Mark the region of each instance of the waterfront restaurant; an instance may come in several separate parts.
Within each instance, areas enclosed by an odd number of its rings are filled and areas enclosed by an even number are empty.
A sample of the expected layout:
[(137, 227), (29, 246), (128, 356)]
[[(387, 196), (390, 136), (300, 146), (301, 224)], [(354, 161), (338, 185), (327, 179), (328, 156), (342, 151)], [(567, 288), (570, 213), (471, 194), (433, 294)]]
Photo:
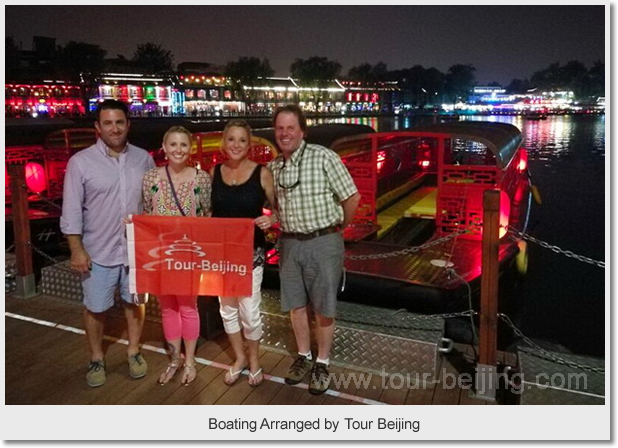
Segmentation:
[(175, 115), (182, 113), (183, 95), (176, 85), (175, 76), (159, 76), (139, 74), (103, 73), (94, 77), (90, 82), (85, 82), (88, 99), (88, 107), (90, 112), (94, 111), (98, 103), (107, 99), (114, 99), (127, 103), (131, 115), (137, 117), (151, 117)]
[(348, 113), (390, 113), (394, 111), (397, 105), (401, 103), (401, 90), (397, 85), (396, 81), (370, 83), (352, 81), (342, 81), (341, 84), (345, 89), (345, 94), (344, 111)]
[(77, 117), (85, 114), (85, 110), (80, 86), (70, 84), (61, 80), (46, 80), (36, 83), (5, 83), (5, 117), (9, 118), (16, 117)]
[(180, 72), (178, 79), (178, 87), (183, 96), (184, 114), (192, 117), (237, 115), (245, 113), (245, 103), (235, 98), (233, 90), (227, 79), (220, 75), (192, 73), (186, 73)]

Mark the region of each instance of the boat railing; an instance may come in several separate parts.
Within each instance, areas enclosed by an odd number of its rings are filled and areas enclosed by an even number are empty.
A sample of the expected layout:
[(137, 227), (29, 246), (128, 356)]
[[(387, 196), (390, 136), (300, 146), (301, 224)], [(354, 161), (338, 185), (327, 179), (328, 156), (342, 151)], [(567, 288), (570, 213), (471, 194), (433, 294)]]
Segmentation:
[(5, 171), (6, 175), (5, 190), (6, 202), (11, 202), (11, 195), (6, 164), (26, 164), (26, 182), (30, 186), (37, 184), (36, 192), (42, 197), (51, 200), (59, 199), (62, 195), (63, 186), (67, 163), (70, 157), (80, 150), (90, 146), (95, 143), (98, 136), (95, 129), (87, 128), (79, 128), (75, 129), (64, 129), (52, 132), (46, 138), (43, 145), (6, 147), (5, 152)]
[(369, 223), (377, 225), (377, 213), (383, 208), (396, 201), (420, 185), (425, 177), (435, 170), (435, 153), (426, 139), (404, 132), (398, 133), (387, 133), (365, 134), (361, 136), (346, 137), (333, 143), (333, 149), (339, 154), (352, 176), (361, 195), (361, 202), (355, 218), (354, 223), (360, 225)]
[[(502, 191), (502, 202), (501, 211), (503, 220), (511, 224), (520, 222), (524, 192), (527, 188), (526, 163), (526, 149), (519, 148), (504, 168), (499, 167), (492, 153), (481, 149), (477, 146), (469, 146), (466, 154), (460, 151), (447, 151), (451, 144), (447, 142), (445, 152), (441, 154), (439, 159), (436, 227), (440, 233), (451, 233), (463, 228), (472, 229), (461, 238), (480, 239), (482, 234), (483, 195), (486, 190), (496, 188)], [(469, 164), (458, 164), (462, 160), (466, 160)]]

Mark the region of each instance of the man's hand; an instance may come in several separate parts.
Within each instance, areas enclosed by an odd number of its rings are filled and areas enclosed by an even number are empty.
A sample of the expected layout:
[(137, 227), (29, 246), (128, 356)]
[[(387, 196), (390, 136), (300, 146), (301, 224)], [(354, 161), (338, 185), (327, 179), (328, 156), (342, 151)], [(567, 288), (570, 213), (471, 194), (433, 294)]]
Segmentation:
[(91, 259), (89, 255), (83, 246), (81, 240), (81, 235), (66, 235), (68, 241), (71, 254), (70, 264), (71, 268), (81, 273), (88, 273), (92, 268), (92, 264)]
[(70, 263), (71, 268), (81, 273), (88, 273), (92, 268), (92, 263), (89, 255), (84, 248), (78, 249), (71, 252), (71, 256)]

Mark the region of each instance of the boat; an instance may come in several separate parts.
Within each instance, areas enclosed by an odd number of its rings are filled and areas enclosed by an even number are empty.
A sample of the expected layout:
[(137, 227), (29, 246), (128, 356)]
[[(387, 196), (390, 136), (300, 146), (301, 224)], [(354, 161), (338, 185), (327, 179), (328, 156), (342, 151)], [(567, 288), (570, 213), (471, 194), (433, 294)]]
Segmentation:
[(501, 198), (501, 234), (499, 258), (501, 272), (516, 276), (525, 274), (527, 252), (524, 244), (513, 239), (507, 231), (507, 227), (525, 232), (531, 200), (531, 185), (522, 135), (517, 127), (502, 123), (462, 121), (436, 124), (403, 131), (348, 137), (334, 142), (332, 146), (349, 169), (361, 193), (361, 204), (350, 230), (346, 232), (346, 264), (348, 287), (340, 299), (423, 313), (444, 313), (475, 309), (480, 285), (482, 247), (483, 193), (490, 189), (499, 189)]
[(535, 111), (531, 111), (525, 114), (524, 113), (524, 118), (528, 120), (546, 120), (547, 118), (547, 114), (543, 112)]

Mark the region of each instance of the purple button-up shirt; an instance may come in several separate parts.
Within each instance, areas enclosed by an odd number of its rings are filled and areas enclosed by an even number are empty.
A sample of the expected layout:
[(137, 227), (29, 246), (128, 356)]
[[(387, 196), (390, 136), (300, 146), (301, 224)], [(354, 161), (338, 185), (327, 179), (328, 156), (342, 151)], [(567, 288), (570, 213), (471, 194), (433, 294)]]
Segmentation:
[(156, 165), (148, 152), (138, 147), (128, 144), (125, 150), (116, 158), (109, 155), (109, 148), (99, 139), (96, 144), (77, 153), (71, 157), (68, 163), (64, 181), (63, 208), (60, 223), (61, 231), (66, 235), (82, 235), (82, 243), (94, 263), (106, 266), (111, 266), (128, 263), (126, 235), (123, 219), (131, 214), (139, 214), (142, 210), (142, 181), (144, 173)]

